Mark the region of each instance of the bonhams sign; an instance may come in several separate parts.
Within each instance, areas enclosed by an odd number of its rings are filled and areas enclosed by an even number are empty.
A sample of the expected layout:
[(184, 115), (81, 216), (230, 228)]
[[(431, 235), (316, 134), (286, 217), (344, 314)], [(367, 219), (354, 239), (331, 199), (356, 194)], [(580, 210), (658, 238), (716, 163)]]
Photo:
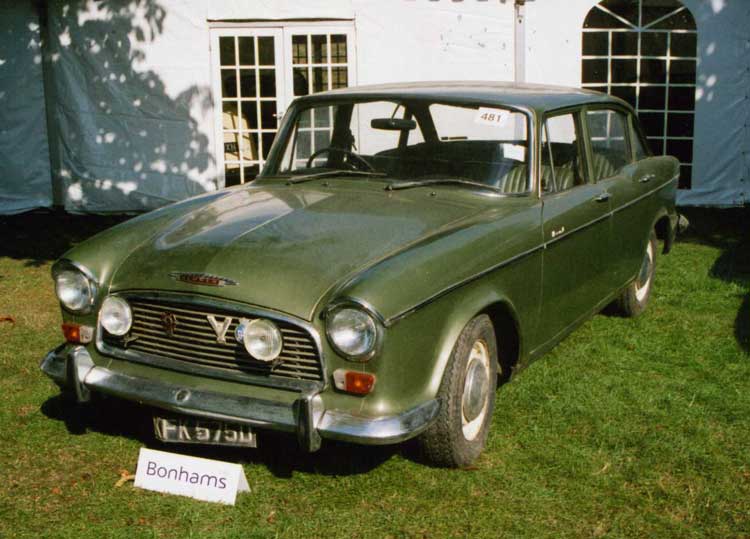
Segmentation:
[(250, 490), (241, 465), (214, 460), (192, 457), (143, 448), (140, 451), (134, 486), (141, 488), (191, 497), (196, 499), (234, 505), (237, 493)]

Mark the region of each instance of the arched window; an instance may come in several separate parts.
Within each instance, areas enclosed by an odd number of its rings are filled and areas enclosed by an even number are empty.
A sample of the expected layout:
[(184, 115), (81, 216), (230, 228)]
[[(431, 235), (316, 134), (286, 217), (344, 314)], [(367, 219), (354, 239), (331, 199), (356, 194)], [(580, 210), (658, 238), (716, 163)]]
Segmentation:
[(673, 155), (681, 161), (680, 187), (690, 189), (692, 168), (696, 75), (697, 37), (695, 21), (690, 11), (677, 0), (603, 0), (592, 8), (585, 19), (582, 40), (582, 87), (606, 92), (628, 101), (637, 111), (654, 153)]

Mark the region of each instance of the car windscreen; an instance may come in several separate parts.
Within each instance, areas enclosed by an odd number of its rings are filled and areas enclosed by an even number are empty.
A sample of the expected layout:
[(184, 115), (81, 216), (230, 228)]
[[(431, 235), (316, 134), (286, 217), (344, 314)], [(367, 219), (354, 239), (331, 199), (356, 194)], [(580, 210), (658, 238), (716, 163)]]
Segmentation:
[(286, 139), (279, 141), (281, 151), (276, 152), (277, 161), (269, 164), (276, 175), (307, 175), (330, 170), (343, 170), (377, 174), (398, 180), (418, 181), (425, 180), (460, 179), (493, 187), (505, 193), (525, 193), (530, 190), (529, 167), (528, 117), (523, 113), (495, 106), (488, 106), (410, 101), (382, 100), (341, 102), (308, 106), (297, 110), (286, 133)]

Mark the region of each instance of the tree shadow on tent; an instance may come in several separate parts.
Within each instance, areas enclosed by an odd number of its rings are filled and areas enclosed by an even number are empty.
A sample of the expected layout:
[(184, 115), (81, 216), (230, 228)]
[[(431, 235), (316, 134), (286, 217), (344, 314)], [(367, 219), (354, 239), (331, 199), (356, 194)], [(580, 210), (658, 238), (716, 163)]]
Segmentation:
[[(67, 210), (106, 213), (151, 209), (215, 188), (214, 165), (209, 138), (200, 128), (208, 123), (205, 117), (214, 113), (209, 84), (190, 84), (190, 59), (203, 49), (189, 50), (193, 43), (179, 29), (187, 23), (181, 15), (168, 11), (156, 0), (125, 2), (118, 0), (101, 0), (97, 2), (44, 2), (40, 12), (43, 33), (46, 39), (45, 56), (46, 89), (51, 128), (49, 136), (53, 183), (65, 200)], [(178, 67), (176, 58), (167, 61), (157, 53), (167, 46), (183, 56)], [(164, 33), (167, 19), (171, 19), (169, 33)], [(208, 70), (208, 50), (204, 54)]]

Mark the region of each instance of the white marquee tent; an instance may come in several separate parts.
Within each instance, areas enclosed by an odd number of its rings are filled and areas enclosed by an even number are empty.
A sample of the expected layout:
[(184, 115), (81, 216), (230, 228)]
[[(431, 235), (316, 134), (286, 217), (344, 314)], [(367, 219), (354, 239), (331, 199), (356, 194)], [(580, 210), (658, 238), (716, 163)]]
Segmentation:
[[(296, 95), (344, 85), (423, 80), (514, 80), (573, 86), (585, 85), (634, 96), (653, 130), (653, 143), (659, 151), (677, 149), (689, 174), (689, 188), (679, 191), (680, 205), (736, 206), (747, 203), (750, 166), (750, 2), (741, 0), (628, 0), (636, 15), (607, 8), (629, 2), (606, 0), (593, 16), (596, 0), (329, 0), (160, 0), (43, 2), (0, 0), (0, 215), (59, 205), (72, 212), (127, 212), (147, 210), (227, 184), (249, 180), (256, 173), (273, 138), (276, 118)], [(654, 86), (658, 91), (695, 95), (695, 101), (644, 105)], [(645, 37), (666, 40), (666, 52), (646, 52)], [(630, 66), (654, 65), (657, 79), (647, 81), (645, 68), (629, 76)], [(677, 44), (692, 40), (694, 53), (677, 52)], [(684, 4), (685, 14), (669, 15)], [(251, 106), (254, 120), (244, 113)]]

